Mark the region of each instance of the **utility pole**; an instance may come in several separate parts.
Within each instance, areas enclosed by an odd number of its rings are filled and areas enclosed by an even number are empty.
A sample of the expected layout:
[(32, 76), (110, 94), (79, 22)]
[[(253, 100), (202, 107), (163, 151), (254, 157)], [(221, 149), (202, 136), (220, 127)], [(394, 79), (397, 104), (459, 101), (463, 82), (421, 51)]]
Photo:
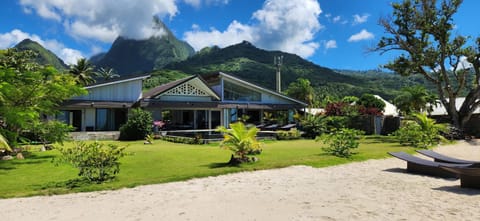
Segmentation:
[(279, 94), (281, 91), (281, 66), (283, 62), (283, 55), (277, 55), (279, 56), (274, 56), (274, 64), (276, 67), (276, 90)]

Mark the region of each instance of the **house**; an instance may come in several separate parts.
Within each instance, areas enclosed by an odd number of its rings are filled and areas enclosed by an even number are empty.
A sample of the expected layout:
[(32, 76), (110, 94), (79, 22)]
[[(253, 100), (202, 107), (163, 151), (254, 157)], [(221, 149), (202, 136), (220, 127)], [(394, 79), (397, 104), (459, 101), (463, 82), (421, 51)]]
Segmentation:
[[(438, 100), (435, 105), (431, 105), (433, 110), (429, 113), (429, 117), (433, 118), (434, 119), (439, 123), (450, 123), (451, 121), (445, 108), (443, 104)], [(477, 108), (473, 113), (471, 118), (469, 122), (465, 125), (465, 132), (470, 135), (479, 136), (480, 136), (480, 108)], [(455, 102), (456, 106), (456, 109), (459, 110), (465, 100), (465, 97), (457, 97)]]
[(295, 110), (305, 108), (307, 104), (271, 90), (261, 87), (225, 73), (220, 72), (215, 74), (189, 76), (185, 78), (156, 87), (145, 93), (139, 102), (139, 106), (151, 112), (155, 120), (165, 122), (167, 128), (172, 130), (203, 129), (213, 129), (220, 125), (228, 127), (229, 123), (234, 122), (243, 117), (248, 116), (247, 122), (259, 124), (269, 119), (265, 119), (264, 116), (273, 116), (278, 124), (285, 124), (294, 120), (293, 117)]
[(126, 122), (129, 109), (142, 98), (142, 91), (143, 81), (151, 75), (137, 75), (135, 76), (126, 76), (93, 84), (86, 87), (88, 94), (72, 98), (64, 102), (59, 108), (60, 112), (55, 118), (75, 127), (76, 131), (114, 131), (118, 130), (120, 126)]

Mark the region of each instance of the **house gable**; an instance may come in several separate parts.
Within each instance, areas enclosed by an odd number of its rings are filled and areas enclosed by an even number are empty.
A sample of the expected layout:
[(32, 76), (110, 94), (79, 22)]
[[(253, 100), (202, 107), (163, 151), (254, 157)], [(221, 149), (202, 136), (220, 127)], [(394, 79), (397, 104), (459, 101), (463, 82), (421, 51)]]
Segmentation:
[(111, 81), (90, 86), (84, 87), (88, 90), (88, 94), (72, 98), (71, 100), (77, 100), (100, 101), (110, 101), (131, 102), (135, 102), (142, 97), (142, 88), (143, 80), (150, 76), (141, 76), (127, 79), (123, 79), (115, 81)]
[(158, 90), (157, 94), (153, 94), (148, 92), (146, 93), (149, 94), (148, 98), (151, 99), (166, 101), (203, 101), (220, 100), (220, 97), (210, 88), (206, 85), (204, 81), (197, 76), (193, 77), (190, 77), (183, 80), (180, 80), (175, 84), (159, 86), (162, 90)]

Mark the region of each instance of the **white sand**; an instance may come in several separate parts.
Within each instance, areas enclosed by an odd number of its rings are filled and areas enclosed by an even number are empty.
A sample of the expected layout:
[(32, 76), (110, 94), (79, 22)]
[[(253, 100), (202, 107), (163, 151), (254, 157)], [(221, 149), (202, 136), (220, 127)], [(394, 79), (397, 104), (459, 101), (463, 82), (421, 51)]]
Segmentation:
[[(405, 174), (406, 162), (393, 158), (381, 160), (376, 160), (318, 169), (305, 166), (296, 166), (280, 169), (240, 173), (165, 184), (142, 186), (136, 188), (97, 192), (0, 200), (0, 220), (480, 220), (480, 190), (459, 188), (459, 180), (451, 180), (418, 175)], [(438, 147), (435, 151), (468, 159), (480, 159), (480, 145), (461, 142), (455, 145)]]

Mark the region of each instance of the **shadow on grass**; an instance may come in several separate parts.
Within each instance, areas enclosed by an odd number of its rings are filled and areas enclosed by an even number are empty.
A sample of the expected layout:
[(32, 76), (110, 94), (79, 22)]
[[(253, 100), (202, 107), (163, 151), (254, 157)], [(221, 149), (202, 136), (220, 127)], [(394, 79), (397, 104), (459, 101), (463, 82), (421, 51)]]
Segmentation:
[(39, 190), (44, 190), (63, 189), (73, 189), (81, 187), (90, 186), (88, 185), (96, 184), (94, 181), (92, 184), (92, 182), (84, 178), (74, 178), (76, 179), (72, 179), (64, 181), (55, 182), (51, 182), (41, 185), (35, 186), (34, 189)]
[(398, 139), (394, 137), (390, 136), (369, 136), (364, 139), (366, 141), (364, 142), (370, 144), (377, 143), (398, 143)]
[(228, 162), (218, 162), (214, 163), (211, 163), (207, 165), (204, 165), (211, 169), (222, 168), (228, 168), (226, 167), (234, 168), (238, 168), (241, 166), (239, 165), (235, 165), (231, 164)]

